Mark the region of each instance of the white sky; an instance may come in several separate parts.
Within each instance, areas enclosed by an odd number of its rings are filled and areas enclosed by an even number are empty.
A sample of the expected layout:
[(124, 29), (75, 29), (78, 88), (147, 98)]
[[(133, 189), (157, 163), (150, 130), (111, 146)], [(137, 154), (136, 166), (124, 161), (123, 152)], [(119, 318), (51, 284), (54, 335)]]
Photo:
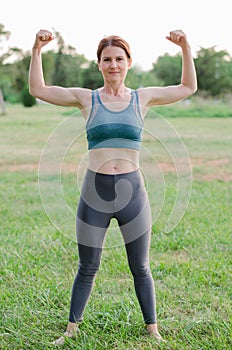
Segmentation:
[[(129, 42), (131, 49), (134, 64), (139, 64), (143, 70), (150, 69), (158, 56), (167, 52), (172, 55), (179, 52), (179, 48), (166, 40), (165, 36), (173, 29), (182, 29), (187, 35), (192, 48), (193, 57), (201, 47), (207, 48), (215, 46), (216, 50), (227, 50), (232, 56), (232, 39), (231, 34), (232, 30), (231, 19), (230, 0), (215, 1), (211, 0), (197, 0), (193, 1), (183, 0), (163, 0), (159, 1), (151, 0), (60, 0), (40, 0), (36, 1), (30, 0), (2, 0), (0, 8), (0, 23), (4, 25), (5, 29), (11, 31), (11, 36), (6, 46), (15, 46), (24, 50), (31, 50), (36, 32), (41, 28), (48, 29), (55, 28), (62, 36), (66, 44), (75, 47), (79, 54), (84, 54), (87, 59), (91, 60), (96, 59), (96, 53), (98, 42), (106, 35), (116, 34), (121, 36)], [(56, 43), (52, 42), (46, 49), (52, 49), (56, 47)]]

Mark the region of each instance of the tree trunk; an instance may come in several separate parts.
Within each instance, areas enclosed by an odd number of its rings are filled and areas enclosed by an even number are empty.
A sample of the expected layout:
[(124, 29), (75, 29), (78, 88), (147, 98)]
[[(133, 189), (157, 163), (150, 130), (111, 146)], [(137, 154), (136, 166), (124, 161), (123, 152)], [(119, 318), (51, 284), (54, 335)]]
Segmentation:
[(1, 87), (0, 90), (0, 102), (2, 114), (5, 114), (5, 103), (2, 91)]

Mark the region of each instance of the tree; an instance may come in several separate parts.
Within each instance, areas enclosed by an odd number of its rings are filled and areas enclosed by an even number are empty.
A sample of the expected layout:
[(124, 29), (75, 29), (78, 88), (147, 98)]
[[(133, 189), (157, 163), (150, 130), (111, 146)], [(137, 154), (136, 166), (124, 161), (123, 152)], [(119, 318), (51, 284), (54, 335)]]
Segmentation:
[(84, 69), (82, 77), (83, 77), (83, 84), (82, 84), (84, 88), (95, 89), (103, 85), (103, 79), (101, 73), (100, 73), (96, 62), (94, 60), (90, 62), (89, 66)]
[(31, 107), (35, 105), (36, 105), (36, 98), (29, 93), (29, 91), (28, 87), (24, 87), (24, 89), (22, 91), (21, 96), (22, 102), (25, 108), (26, 107)]
[(165, 85), (172, 85), (179, 84), (180, 82), (181, 73), (182, 69), (182, 61), (181, 54), (178, 54), (174, 56), (170, 56), (167, 52), (164, 56), (159, 56), (156, 63), (153, 63), (153, 67), (152, 72), (155, 73), (156, 77), (161, 80), (162, 84)]
[(4, 116), (5, 113), (5, 104), (4, 97), (3, 96), (1, 86), (0, 89), (0, 98), (1, 112)]
[(153, 70), (145, 71), (143, 71), (140, 67), (136, 65), (137, 66), (133, 66), (128, 72), (126, 79), (126, 84), (131, 87), (131, 88), (136, 89), (140, 87), (149, 86), (160, 84), (160, 82), (155, 73)]
[[(3, 82), (1, 78), (1, 71), (1, 67), (0, 70), (0, 79), (1, 79), (0, 84), (0, 102), (2, 114), (5, 114), (5, 104), (3, 90)], [(0, 24), (0, 43), (8, 40), (10, 36), (10, 31), (6, 31), (3, 24)], [(8, 57), (8, 54), (6, 53), (2, 53), (0, 56), (0, 67), (3, 65), (4, 60)], [(0, 46), (0, 50), (1, 52), (1, 48)]]
[[(4, 29), (4, 25), (2, 24), (0, 24), (0, 43), (2, 42), (6, 42), (9, 38), (11, 34), (11, 32)], [(4, 60), (10, 55), (6, 52), (2, 52), (0, 56), (0, 64), (3, 64)], [(0, 46), (0, 50), (2, 51), (2, 49)]]
[(198, 86), (200, 90), (207, 91), (210, 95), (215, 96), (231, 92), (232, 86), (232, 76), (231, 72), (232, 68), (231, 63), (231, 57), (227, 51), (223, 50), (217, 52), (214, 46), (210, 48), (201, 48), (197, 53), (197, 57), (195, 61), (198, 79)]
[(52, 84), (66, 87), (73, 86), (82, 86), (82, 66), (88, 62), (86, 58), (82, 55), (78, 55), (75, 49), (71, 46), (66, 46), (62, 37), (57, 31), (55, 35), (56, 35), (58, 43), (58, 51), (55, 56), (54, 69), (52, 79)]
[[(2, 53), (0, 56), (0, 91), (2, 110), (4, 107), (4, 100), (19, 101), (21, 100), (21, 92), (27, 83), (28, 70), (29, 64), (29, 53), (25, 53), (23, 50), (15, 47), (5, 50), (1, 49)], [(9, 39), (11, 32), (4, 30), (4, 26), (0, 23), (0, 42), (5, 42)], [(14, 63), (7, 63), (7, 59), (9, 58), (13, 59)], [(14, 79), (11, 78), (14, 77)]]
[(126, 84), (132, 88), (135, 89), (141, 86), (143, 86), (143, 80), (142, 82), (143, 73), (139, 66), (133, 66), (135, 67), (131, 67), (127, 74), (126, 80)]

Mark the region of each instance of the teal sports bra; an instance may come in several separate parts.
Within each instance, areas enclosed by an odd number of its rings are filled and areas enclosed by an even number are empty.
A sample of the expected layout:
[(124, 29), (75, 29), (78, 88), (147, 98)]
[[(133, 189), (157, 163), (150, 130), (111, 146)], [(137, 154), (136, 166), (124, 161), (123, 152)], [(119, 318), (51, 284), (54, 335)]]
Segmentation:
[(113, 111), (107, 108), (105, 103), (104, 105), (100, 98), (98, 90), (94, 90), (92, 93), (92, 107), (89, 118), (86, 123), (86, 132), (89, 150), (103, 148), (125, 148), (139, 150), (142, 142), (143, 121), (140, 110), (138, 100), (138, 92), (135, 90), (131, 90), (131, 99), (129, 105), (124, 109), (120, 111)]

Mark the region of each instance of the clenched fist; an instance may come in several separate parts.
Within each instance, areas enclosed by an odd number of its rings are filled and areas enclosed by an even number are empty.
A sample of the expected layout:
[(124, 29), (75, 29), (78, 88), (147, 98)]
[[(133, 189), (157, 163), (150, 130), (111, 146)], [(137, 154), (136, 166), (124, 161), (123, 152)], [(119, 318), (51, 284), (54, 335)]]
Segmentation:
[(52, 33), (50, 31), (42, 29), (36, 35), (35, 43), (34, 44), (34, 48), (40, 48), (44, 46), (50, 42), (50, 41), (54, 39), (54, 37)]
[(177, 45), (181, 46), (182, 48), (187, 46), (189, 45), (187, 39), (186, 34), (181, 30), (174, 30), (169, 33), (169, 36), (166, 36), (166, 40), (167, 39)]

